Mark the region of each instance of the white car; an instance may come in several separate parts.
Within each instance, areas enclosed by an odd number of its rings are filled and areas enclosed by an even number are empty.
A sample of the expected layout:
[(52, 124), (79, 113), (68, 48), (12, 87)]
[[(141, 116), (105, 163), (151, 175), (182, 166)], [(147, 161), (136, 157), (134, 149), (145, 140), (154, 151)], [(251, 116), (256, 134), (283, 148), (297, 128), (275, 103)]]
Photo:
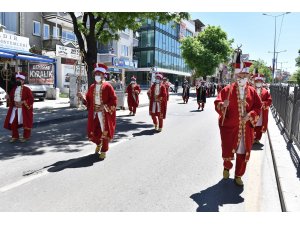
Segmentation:
[(6, 102), (5, 96), (6, 94), (5, 90), (3, 90), (0, 86), (0, 105), (1, 105), (5, 102)]

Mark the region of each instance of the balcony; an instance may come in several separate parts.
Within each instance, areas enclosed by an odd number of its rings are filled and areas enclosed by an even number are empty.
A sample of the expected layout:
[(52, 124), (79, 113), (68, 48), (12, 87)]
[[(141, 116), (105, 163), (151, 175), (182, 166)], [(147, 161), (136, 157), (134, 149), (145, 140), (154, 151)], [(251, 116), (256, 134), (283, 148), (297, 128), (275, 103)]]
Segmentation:
[(48, 39), (43, 40), (43, 49), (45, 50), (52, 51), (56, 51), (56, 45), (61, 45), (67, 47), (73, 48), (77, 48), (79, 47), (77, 41), (72, 40), (68, 40), (60, 37), (56, 38), (57, 37), (51, 37)]
[(63, 27), (69, 28), (73, 28), (73, 24), (70, 15), (68, 13), (58, 12), (43, 12), (43, 18), (48, 21), (52, 23), (56, 23), (62, 26)]

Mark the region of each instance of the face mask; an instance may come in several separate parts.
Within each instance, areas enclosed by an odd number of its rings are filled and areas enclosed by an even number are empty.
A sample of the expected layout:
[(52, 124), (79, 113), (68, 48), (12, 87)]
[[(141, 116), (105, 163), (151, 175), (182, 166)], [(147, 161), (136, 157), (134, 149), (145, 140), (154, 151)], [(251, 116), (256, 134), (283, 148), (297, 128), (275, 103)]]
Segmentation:
[(157, 78), (155, 81), (156, 84), (159, 84), (160, 82), (159, 78), (158, 80)]
[(17, 86), (21, 86), (22, 84), (20, 80), (17, 80), (16, 82)]
[(102, 80), (100, 76), (95, 76), (95, 81), (98, 83)]
[(238, 80), (237, 78), (238, 85), (242, 87), (245, 86), (248, 80), (248, 78), (239, 78)]
[(255, 86), (258, 87), (262, 87), (262, 83), (256, 83)]

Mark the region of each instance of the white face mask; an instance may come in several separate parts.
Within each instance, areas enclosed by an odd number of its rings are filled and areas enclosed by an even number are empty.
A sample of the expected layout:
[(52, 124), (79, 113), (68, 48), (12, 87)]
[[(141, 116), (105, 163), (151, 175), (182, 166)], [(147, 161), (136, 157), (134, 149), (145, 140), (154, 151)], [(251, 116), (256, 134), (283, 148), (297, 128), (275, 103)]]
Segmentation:
[(102, 80), (101, 76), (95, 76), (95, 81), (98, 83)]
[(260, 87), (262, 87), (262, 83), (258, 82), (260, 83), (255, 83), (255, 86), (259, 88)]
[(245, 86), (248, 80), (248, 78), (238, 78), (237, 81), (239, 86), (241, 87)]
[(157, 78), (155, 81), (156, 84), (159, 84), (160, 82), (159, 78), (158, 80)]

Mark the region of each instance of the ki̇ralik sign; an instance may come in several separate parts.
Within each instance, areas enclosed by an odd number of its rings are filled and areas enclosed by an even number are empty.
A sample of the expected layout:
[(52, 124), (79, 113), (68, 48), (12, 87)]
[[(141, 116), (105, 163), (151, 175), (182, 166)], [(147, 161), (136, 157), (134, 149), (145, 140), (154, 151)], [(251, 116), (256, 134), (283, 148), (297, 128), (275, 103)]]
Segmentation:
[(29, 75), (28, 80), (29, 84), (54, 84), (54, 77), (53, 68), (53, 64), (43, 63), (29, 63)]
[(25, 52), (29, 52), (30, 46), (29, 42), (29, 38), (15, 35), (6, 33), (0, 32), (0, 48), (17, 51)]

